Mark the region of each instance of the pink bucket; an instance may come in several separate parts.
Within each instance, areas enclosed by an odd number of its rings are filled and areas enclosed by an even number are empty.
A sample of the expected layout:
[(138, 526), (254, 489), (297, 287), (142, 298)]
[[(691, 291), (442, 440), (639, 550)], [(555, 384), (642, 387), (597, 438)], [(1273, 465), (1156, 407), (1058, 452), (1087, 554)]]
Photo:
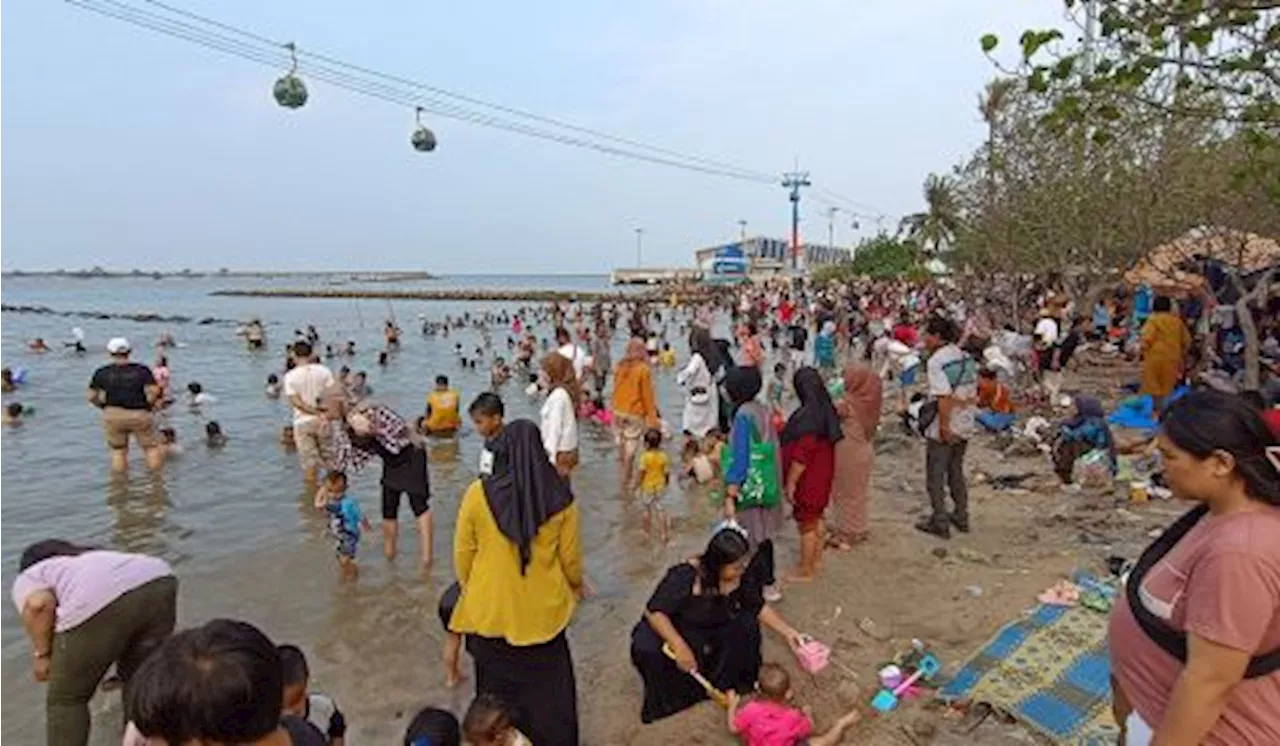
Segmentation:
[(796, 650), (796, 656), (802, 668), (810, 674), (815, 674), (821, 671), (828, 665), (830, 654), (830, 648), (817, 640), (807, 639)]

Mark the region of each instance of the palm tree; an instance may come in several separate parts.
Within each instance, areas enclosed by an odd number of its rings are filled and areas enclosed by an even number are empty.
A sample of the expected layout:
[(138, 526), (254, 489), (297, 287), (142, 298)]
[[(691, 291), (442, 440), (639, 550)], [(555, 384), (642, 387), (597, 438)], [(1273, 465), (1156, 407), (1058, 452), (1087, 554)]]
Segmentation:
[(988, 129), (986, 146), (988, 178), (989, 184), (993, 185), (996, 159), (995, 148), (997, 133), (1002, 115), (1009, 104), (1015, 87), (1015, 82), (1008, 78), (995, 78), (987, 84), (983, 93), (978, 95), (978, 110)]
[(943, 251), (953, 241), (961, 223), (959, 206), (954, 181), (949, 177), (931, 174), (925, 180), (923, 191), (926, 207), (925, 211), (904, 216), (898, 229), (914, 241), (928, 254), (935, 256)]

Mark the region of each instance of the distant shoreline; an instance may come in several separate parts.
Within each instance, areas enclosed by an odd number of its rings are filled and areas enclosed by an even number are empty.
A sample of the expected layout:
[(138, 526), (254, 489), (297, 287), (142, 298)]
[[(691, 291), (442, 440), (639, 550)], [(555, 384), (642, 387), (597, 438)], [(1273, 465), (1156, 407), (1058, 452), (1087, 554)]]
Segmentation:
[(206, 271), (184, 270), (177, 271), (109, 270), (97, 267), (87, 270), (5, 270), (0, 273), (0, 277), (66, 277), (78, 279), (136, 279), (147, 278), (160, 279), (249, 278), (272, 279), (296, 277), (321, 277), (334, 279), (339, 278), (356, 282), (390, 282), (431, 280), (440, 279), (437, 275), (422, 271), (364, 271), (344, 270), (322, 271), (266, 271), (226, 270)]

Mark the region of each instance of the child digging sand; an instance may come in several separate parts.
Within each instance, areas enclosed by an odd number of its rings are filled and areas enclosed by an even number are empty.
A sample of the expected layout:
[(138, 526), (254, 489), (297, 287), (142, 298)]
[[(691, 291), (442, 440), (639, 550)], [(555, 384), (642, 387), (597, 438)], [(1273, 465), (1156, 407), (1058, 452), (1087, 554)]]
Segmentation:
[(860, 720), (859, 712), (854, 710), (841, 717), (826, 733), (813, 736), (813, 722), (807, 711), (795, 708), (792, 704), (793, 693), (787, 670), (776, 664), (766, 663), (761, 666), (757, 686), (757, 697), (742, 707), (737, 692), (728, 692), (730, 702), (727, 715), (730, 732), (739, 736), (744, 746), (835, 746), (840, 743), (845, 730)]
[(345, 580), (354, 580), (359, 575), (356, 560), (361, 529), (372, 530), (370, 522), (364, 517), (356, 500), (347, 493), (347, 478), (342, 471), (331, 471), (326, 477), (323, 485), (316, 493), (315, 501), (316, 507), (323, 507), (328, 514), (330, 531), (336, 540), (335, 549), (341, 571), (341, 577)]
[(659, 539), (664, 545), (669, 540), (669, 519), (663, 505), (663, 499), (667, 491), (670, 480), (670, 466), (669, 457), (661, 450), (662, 434), (658, 429), (651, 428), (644, 434), (645, 450), (639, 458), (640, 482), (640, 494), (645, 506), (644, 528), (647, 536), (652, 537), (656, 521)]

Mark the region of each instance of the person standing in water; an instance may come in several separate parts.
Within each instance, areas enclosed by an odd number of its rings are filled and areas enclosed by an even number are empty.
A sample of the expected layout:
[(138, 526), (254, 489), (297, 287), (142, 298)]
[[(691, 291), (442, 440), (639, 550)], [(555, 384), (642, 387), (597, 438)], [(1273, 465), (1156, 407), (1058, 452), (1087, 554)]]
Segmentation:
[(427, 396), (424, 426), (427, 434), (434, 436), (447, 437), (454, 435), (462, 425), (460, 411), (460, 394), (456, 389), (450, 388), (448, 376), (438, 375), (435, 380), (435, 389)]
[(148, 466), (153, 470), (160, 469), (164, 461), (164, 450), (155, 430), (152, 411), (160, 400), (161, 390), (151, 370), (147, 366), (129, 361), (130, 345), (126, 338), (118, 337), (108, 341), (107, 348), (112, 362), (97, 369), (93, 375), (88, 388), (88, 402), (102, 410), (102, 420), (106, 441), (111, 453), (111, 469), (116, 472), (128, 471), (128, 438), (133, 437), (144, 451)]
[(305, 481), (309, 484), (315, 484), (320, 466), (328, 460), (331, 440), (321, 401), (323, 395), (334, 379), (328, 368), (315, 361), (310, 344), (304, 341), (293, 344), (293, 357), (296, 362), (295, 367), (284, 375), (283, 386), (284, 394), (293, 407), (293, 423), (295, 443)]

